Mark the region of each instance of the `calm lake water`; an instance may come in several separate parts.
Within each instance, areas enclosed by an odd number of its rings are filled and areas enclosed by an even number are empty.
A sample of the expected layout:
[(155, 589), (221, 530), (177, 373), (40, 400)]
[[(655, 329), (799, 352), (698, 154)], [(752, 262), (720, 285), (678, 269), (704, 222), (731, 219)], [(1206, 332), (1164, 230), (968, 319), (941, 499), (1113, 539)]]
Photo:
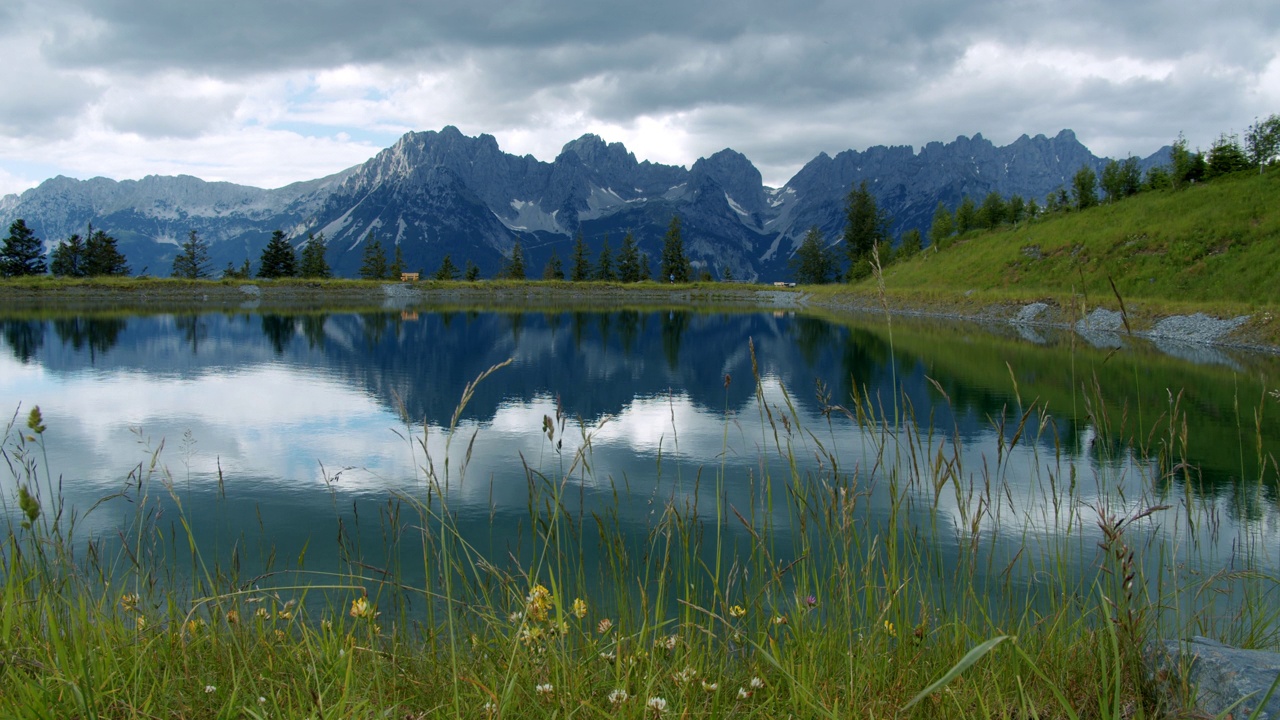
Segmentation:
[[(419, 522), (403, 500), (429, 498), (428, 466), (434, 468), (463, 537), (496, 565), (517, 567), (530, 556), (537, 506), (559, 484), (566, 515), (582, 520), (607, 514), (639, 544), (669, 506), (714, 517), (719, 500), (728, 518), (726, 553), (744, 551), (753, 542), (746, 526), (768, 527), (780, 563), (799, 529), (788, 511), (788, 484), (821, 484), (833, 465), (859, 482), (867, 533), (878, 532), (890, 514), (888, 463), (874, 452), (878, 441), (931, 460), (941, 452), (960, 458), (958, 477), (946, 491), (908, 487), (901, 525), (931, 528), (941, 566), (967, 541), (975, 513), (983, 513), (993, 577), (1035, 547), (1073, 548), (1063, 572), (1087, 573), (1097, 565), (1097, 506), (1121, 515), (1167, 504), (1130, 530), (1148, 547), (1167, 547), (1145, 563), (1193, 563), (1201, 573), (1229, 566), (1280, 570), (1280, 507), (1271, 457), (1280, 443), (1277, 360), (1192, 347), (1157, 348), (1124, 338), (1103, 338), (1098, 347), (1068, 336), (995, 335), (964, 325), (861, 318), (839, 324), (796, 314), (701, 314), (684, 311), (542, 312), (439, 312), (422, 310), (379, 313), (207, 314), (0, 320), (0, 406), (21, 425), (33, 404), (44, 412), (47, 454), (79, 536), (111, 544), (144, 525), (179, 539), (184, 515), (207, 561), (235, 562), (241, 579), (281, 566), (334, 571), (357, 561), (370, 568), (388, 568), (404, 560), (388, 538)], [(846, 416), (855, 388), (889, 422), (860, 427)], [(512, 361), (480, 382), (461, 413), (447, 453), (446, 437), (465, 387), (489, 367)], [(1167, 474), (1159, 453), (1181, 444), (1184, 420), (1187, 467)], [(163, 444), (159, 458), (172, 480), (132, 481)], [(1003, 591), (1032, 588), (1038, 571), (1028, 566)], [(423, 581), (409, 546), (400, 574), (408, 582)], [(7, 471), (1, 479), (7, 512), (16, 512), (14, 479)], [(584, 541), (579, 552), (591, 563), (600, 551)]]

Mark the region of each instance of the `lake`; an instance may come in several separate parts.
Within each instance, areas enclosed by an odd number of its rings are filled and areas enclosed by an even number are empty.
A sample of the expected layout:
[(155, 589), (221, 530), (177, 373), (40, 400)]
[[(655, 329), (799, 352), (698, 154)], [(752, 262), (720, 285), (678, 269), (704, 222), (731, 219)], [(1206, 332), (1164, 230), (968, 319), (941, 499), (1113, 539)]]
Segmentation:
[[(965, 567), (992, 607), (1015, 611), (1045, 594), (1085, 593), (1104, 565), (1105, 517), (1126, 526), (1126, 541), (1149, 583), (1184, 582), (1225, 569), (1280, 570), (1280, 501), (1274, 457), (1280, 437), (1276, 358), (1191, 346), (1161, 348), (1119, 336), (1097, 343), (1045, 330), (987, 332), (972, 325), (863, 316), (835, 319), (792, 313), (696, 313), (686, 309), (591, 312), (439, 311), (425, 308), (384, 312), (212, 313), (0, 318), (0, 403), (21, 427), (31, 406), (39, 405), (47, 427), (40, 462), (54, 471), (42, 501), (60, 493), (77, 542), (124, 565), (127, 547), (155, 546), (150, 557), (175, 583), (204, 572), (237, 584), (297, 583), (338, 575), (421, 587), (447, 574), (424, 558), (423, 529), (467, 561), (511, 576), (574, 565), (573, 582), (587, 596), (640, 586), (667, 571), (653, 559), (664, 537), (678, 537), (679, 579), (699, 573), (742, 586), (752, 571), (784, 574), (797, 562), (811, 568), (795, 588), (806, 595), (848, 548), (826, 541), (835, 525), (853, 526), (861, 565), (894, 562), (900, 541), (939, 603), (947, 603), (947, 577)], [(1179, 610), (1226, 618), (1241, 601), (1230, 578), (1206, 598), (1177, 590)], [(8, 472), (2, 480), (7, 513), (16, 518), (16, 478)]]

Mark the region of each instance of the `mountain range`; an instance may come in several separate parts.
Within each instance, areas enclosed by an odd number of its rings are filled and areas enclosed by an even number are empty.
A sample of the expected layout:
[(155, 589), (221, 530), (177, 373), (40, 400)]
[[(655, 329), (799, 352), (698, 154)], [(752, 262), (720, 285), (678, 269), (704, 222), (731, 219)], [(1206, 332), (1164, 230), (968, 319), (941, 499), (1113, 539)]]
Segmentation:
[[(215, 276), (225, 264), (255, 263), (274, 230), (283, 229), (297, 247), (312, 233), (324, 233), (335, 275), (355, 277), (362, 261), (365, 240), (372, 231), (391, 255), (393, 244), (401, 249), (406, 269), (433, 273), (447, 253), (458, 267), (470, 260), (486, 278), (498, 272), (518, 240), (530, 275), (536, 277), (554, 252), (567, 267), (577, 233), (582, 233), (594, 259), (606, 240), (615, 253), (628, 231), (656, 266), (672, 215), (681, 216), (685, 249), (695, 267), (749, 281), (788, 278), (788, 261), (810, 227), (817, 226), (834, 245), (844, 229), (846, 197), (863, 180), (890, 220), (894, 237), (914, 227), (926, 232), (938, 202), (954, 209), (966, 194), (978, 201), (991, 192), (1039, 199), (1069, 182), (1082, 165), (1100, 173), (1108, 159), (1095, 156), (1067, 129), (1053, 137), (1024, 135), (1007, 146), (996, 146), (980, 134), (927, 144), (918, 152), (908, 145), (817, 155), (780, 188), (765, 187), (759, 170), (743, 155), (729, 148), (696, 161), (690, 168), (640, 161), (622, 145), (588, 134), (566, 144), (552, 163), (502, 152), (493, 136), (468, 137), (450, 125), (439, 131), (410, 132), (366, 162), (330, 176), (270, 190), (191, 177), (149, 176), (139, 180), (53, 178), (21, 194), (0, 198), (0, 228), (20, 217), (49, 247), (92, 224), (115, 236), (135, 273), (167, 276), (180, 244), (193, 229), (209, 243)], [(1168, 161), (1167, 146), (1140, 162), (1143, 169)]]

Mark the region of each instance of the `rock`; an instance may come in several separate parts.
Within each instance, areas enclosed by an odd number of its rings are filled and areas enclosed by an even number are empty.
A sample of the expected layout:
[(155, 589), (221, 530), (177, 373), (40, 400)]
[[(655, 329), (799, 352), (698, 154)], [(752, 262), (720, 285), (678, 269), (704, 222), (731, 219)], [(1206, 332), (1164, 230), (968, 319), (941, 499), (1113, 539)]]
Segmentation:
[(1076, 331), (1082, 334), (1093, 332), (1118, 332), (1123, 326), (1123, 313), (1102, 308), (1097, 308), (1087, 316), (1076, 322)]
[(1218, 319), (1201, 313), (1185, 316), (1170, 316), (1159, 321), (1150, 333), (1152, 337), (1175, 339), (1182, 342), (1211, 343), (1248, 321), (1249, 316), (1240, 316), (1227, 320)]
[(1280, 675), (1280, 653), (1239, 649), (1202, 637), (1194, 637), (1186, 641), (1169, 640), (1149, 642), (1144, 649), (1144, 656), (1149, 674), (1166, 693), (1175, 698), (1179, 695), (1174, 688), (1184, 685), (1195, 692), (1195, 710), (1214, 717), (1229, 711), (1234, 718), (1253, 718), (1257, 720), (1280, 720), (1280, 690), (1272, 694), (1264, 705), (1259, 706)]
[(1043, 312), (1049, 308), (1048, 304), (1041, 302), (1034, 302), (1022, 307), (1018, 313), (1011, 321), (1015, 325), (1034, 323)]

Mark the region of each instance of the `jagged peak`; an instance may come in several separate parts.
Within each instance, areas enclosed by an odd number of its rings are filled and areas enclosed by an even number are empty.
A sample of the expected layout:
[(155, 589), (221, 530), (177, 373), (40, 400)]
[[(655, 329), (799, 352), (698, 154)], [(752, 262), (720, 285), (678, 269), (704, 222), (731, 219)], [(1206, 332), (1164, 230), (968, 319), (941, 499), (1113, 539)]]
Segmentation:
[(587, 133), (567, 143), (563, 146), (557, 161), (568, 156), (576, 156), (583, 164), (594, 167), (602, 164), (615, 163), (623, 163), (630, 166), (637, 164), (634, 154), (630, 153), (621, 142), (607, 143), (599, 136), (593, 133)]

